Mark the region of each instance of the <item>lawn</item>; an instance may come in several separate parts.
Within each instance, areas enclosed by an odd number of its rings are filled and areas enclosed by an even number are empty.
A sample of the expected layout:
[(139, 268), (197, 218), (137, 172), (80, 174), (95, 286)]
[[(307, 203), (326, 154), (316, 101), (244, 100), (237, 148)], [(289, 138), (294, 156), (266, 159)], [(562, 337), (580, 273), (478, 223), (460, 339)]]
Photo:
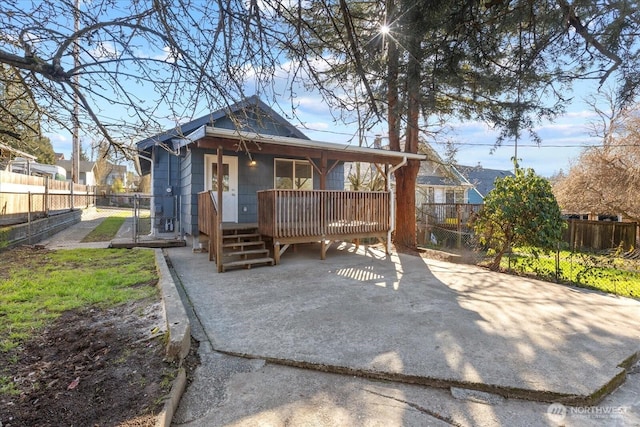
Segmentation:
[(110, 216), (103, 220), (101, 223), (82, 239), (82, 242), (96, 242), (109, 241), (115, 237), (122, 225), (125, 221), (127, 217), (119, 216)]
[[(556, 253), (548, 256), (542, 255), (537, 259), (525, 251), (518, 250), (511, 256), (511, 260), (507, 257), (503, 258), (501, 267), (523, 274), (534, 274), (541, 279), (555, 281), (572, 285), (601, 291), (627, 297), (640, 298), (640, 262), (626, 259), (616, 255), (603, 255), (584, 253), (574, 253), (566, 251), (561, 251), (556, 261)], [(559, 268), (556, 276), (556, 264), (557, 260)]]
[(157, 281), (153, 251), (139, 250), (95, 249), (79, 249), (55, 251), (41, 250), (30, 250), (27, 248), (8, 252), (0, 260), (0, 340), (0, 351), (8, 351), (38, 332), (38, 330), (56, 318), (64, 311), (91, 305), (110, 306), (127, 301), (145, 298), (157, 294), (157, 289), (154, 285)]

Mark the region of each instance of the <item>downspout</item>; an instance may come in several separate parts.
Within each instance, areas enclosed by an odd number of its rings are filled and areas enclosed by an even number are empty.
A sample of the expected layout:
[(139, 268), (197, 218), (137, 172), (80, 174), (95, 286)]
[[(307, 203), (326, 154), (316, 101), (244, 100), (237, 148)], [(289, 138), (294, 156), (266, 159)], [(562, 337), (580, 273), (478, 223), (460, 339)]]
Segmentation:
[(390, 227), (387, 233), (387, 246), (386, 250), (387, 254), (391, 254), (391, 235), (395, 228), (395, 199), (392, 187), (391, 186), (391, 174), (408, 163), (406, 155), (400, 163), (392, 167), (388, 170), (386, 179), (387, 189), (389, 193), (390, 221)]
[(150, 229), (150, 236), (155, 238), (157, 234), (155, 225), (156, 217), (156, 209), (155, 211), (156, 202), (155, 173), (155, 160), (157, 156), (156, 150), (156, 146), (152, 146), (151, 155), (151, 159), (149, 159), (151, 163), (150, 170), (151, 175), (150, 180), (151, 190), (150, 213), (150, 222), (151, 220)]

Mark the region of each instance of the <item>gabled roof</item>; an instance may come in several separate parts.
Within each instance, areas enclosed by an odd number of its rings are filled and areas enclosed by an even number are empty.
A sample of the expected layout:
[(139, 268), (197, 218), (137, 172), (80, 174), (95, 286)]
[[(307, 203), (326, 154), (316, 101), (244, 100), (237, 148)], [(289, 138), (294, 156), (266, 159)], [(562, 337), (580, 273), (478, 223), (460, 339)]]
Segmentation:
[[(95, 166), (95, 162), (87, 161), (79, 161), (79, 168), (81, 173), (86, 172), (91, 172)], [(56, 165), (64, 168), (67, 172), (71, 171), (72, 167), (72, 160), (57, 160)]]
[(476, 189), (483, 199), (493, 189), (496, 178), (502, 178), (508, 176), (514, 176), (513, 172), (506, 170), (487, 169), (482, 167), (481, 165), (473, 166), (469, 166), (457, 165), (456, 167)]
[[(140, 141), (136, 144), (139, 151), (144, 151), (154, 145), (170, 144), (172, 149), (178, 149), (173, 140), (178, 143), (187, 135), (204, 126), (214, 126), (216, 121), (232, 115), (239, 115), (251, 109), (257, 109), (261, 111), (261, 116), (267, 118), (274, 123), (285, 129), (290, 133), (286, 136), (302, 139), (310, 139), (274, 110), (262, 101), (255, 94), (226, 108), (223, 108), (169, 130)], [(259, 131), (256, 129), (244, 128), (240, 130), (252, 132)]]
[(11, 153), (13, 153), (18, 156), (21, 157), (31, 160), (36, 160), (37, 156), (32, 155), (23, 151), (19, 150), (4, 144), (0, 143), (0, 157), (4, 157), (4, 152)]
[[(159, 145), (176, 152), (182, 147), (191, 146), (207, 149), (223, 148), (227, 150), (238, 151), (242, 150), (251, 153), (286, 155), (302, 157), (320, 157), (321, 152), (325, 159), (344, 161), (357, 161), (398, 165), (407, 160), (425, 160), (425, 155), (362, 147), (352, 145), (311, 140), (294, 126), (255, 96), (253, 96), (226, 109), (222, 109), (137, 143), (139, 164), (138, 169), (142, 176), (150, 171), (151, 165), (148, 156), (151, 147)], [(253, 129), (242, 121), (226, 119), (233, 113), (241, 120), (244, 113), (249, 125), (252, 121), (259, 129)], [(240, 128), (234, 127), (239, 121), (241, 124)]]
[[(467, 180), (453, 165), (444, 162), (437, 152), (427, 143), (421, 144), (421, 150), (425, 152), (428, 160), (421, 167), (416, 180), (416, 185), (439, 186), (457, 186), (470, 187), (471, 185)], [(430, 166), (435, 166), (430, 170), (426, 168)]]

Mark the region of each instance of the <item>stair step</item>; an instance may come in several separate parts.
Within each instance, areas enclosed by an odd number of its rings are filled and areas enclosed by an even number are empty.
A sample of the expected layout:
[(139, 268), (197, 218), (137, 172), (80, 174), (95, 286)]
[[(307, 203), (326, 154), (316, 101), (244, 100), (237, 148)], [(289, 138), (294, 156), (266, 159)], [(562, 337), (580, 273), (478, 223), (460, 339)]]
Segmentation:
[(248, 270), (252, 265), (259, 264), (268, 264), (272, 266), (274, 265), (274, 258), (265, 257), (263, 258), (257, 258), (244, 260), (234, 261), (222, 264), (222, 269), (223, 273), (227, 268), (246, 267)]
[(223, 256), (227, 257), (238, 256), (250, 255), (263, 254), (268, 254), (270, 250), (266, 249), (253, 249), (249, 250), (244, 250), (228, 252), (223, 252)]
[(261, 234), (257, 233), (252, 233), (250, 234), (228, 234), (222, 235), (223, 239), (242, 239), (255, 238), (259, 238)]
[(265, 244), (264, 241), (259, 240), (261, 241), (253, 241), (239, 242), (235, 242), (223, 243), (222, 247), (225, 248), (230, 248), (241, 247), (243, 248), (247, 246), (260, 246), (264, 247)]

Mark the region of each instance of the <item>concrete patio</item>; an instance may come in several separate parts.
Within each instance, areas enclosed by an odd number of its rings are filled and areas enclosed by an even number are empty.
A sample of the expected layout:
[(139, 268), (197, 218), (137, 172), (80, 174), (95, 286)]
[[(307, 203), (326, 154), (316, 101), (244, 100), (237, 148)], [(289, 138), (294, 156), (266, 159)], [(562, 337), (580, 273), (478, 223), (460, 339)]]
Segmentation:
[(218, 273), (206, 254), (196, 254), (187, 246), (166, 251), (206, 336), (216, 352), (280, 364), (354, 376), (448, 388), (485, 391), (506, 397), (579, 405), (594, 405), (625, 379), (626, 371), (635, 361), (640, 348), (640, 301), (491, 272), (479, 268), (403, 255), (385, 256), (381, 251), (344, 245), (330, 249), (326, 261), (319, 261), (317, 247), (301, 246), (284, 254), (280, 266)]

